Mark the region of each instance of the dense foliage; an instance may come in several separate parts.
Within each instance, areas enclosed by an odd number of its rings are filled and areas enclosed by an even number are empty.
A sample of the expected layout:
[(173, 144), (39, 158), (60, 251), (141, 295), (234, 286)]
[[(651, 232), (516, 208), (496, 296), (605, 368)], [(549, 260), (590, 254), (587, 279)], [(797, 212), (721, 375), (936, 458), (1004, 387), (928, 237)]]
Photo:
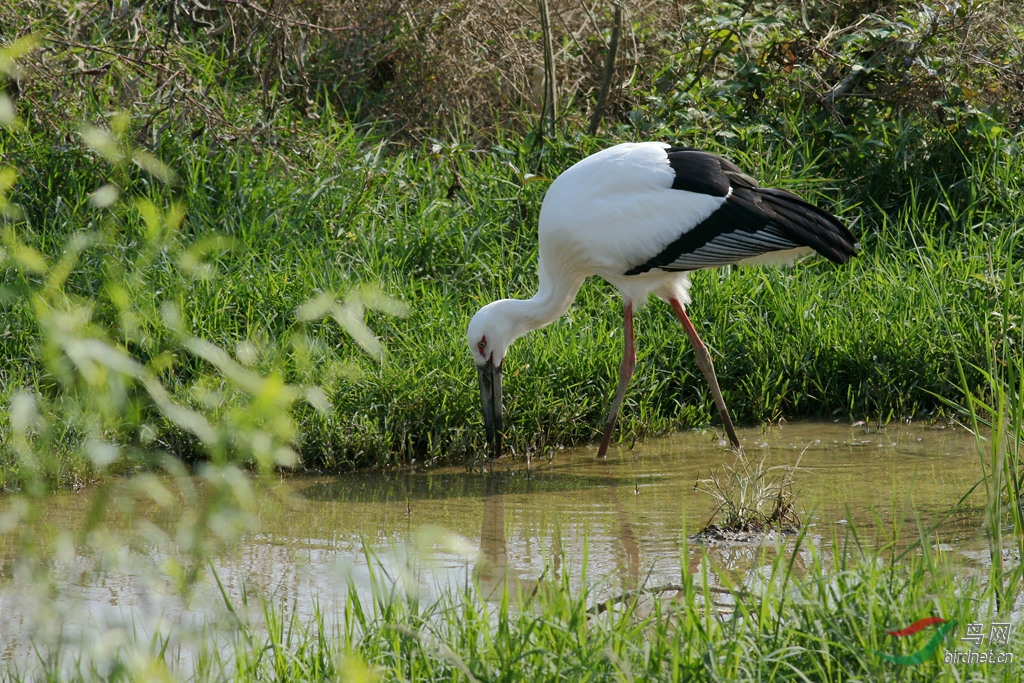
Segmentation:
[[(716, 355), (727, 400), (741, 423), (807, 416), (887, 420), (928, 415), (961, 393), (955, 358), (962, 357), (970, 385), (983, 390), (989, 350), (1020, 343), (1021, 209), (1022, 26), (1018, 3), (862, 4), (721, 2), (589, 8), (572, 2), (542, 4), (550, 19), (544, 31), (533, 6), (427, 3), (297, 3), (282, 7), (235, 2), (59, 3), (34, 0), (0, 8), (5, 95), (0, 100), (6, 332), (2, 335), (3, 484), (76, 485), (108, 467), (131, 468), (169, 451), (184, 457), (258, 463), (340, 467), (477, 456), (481, 441), (473, 379), (462, 338), (466, 320), (479, 305), (499, 295), (529, 296), (535, 286), (535, 222), (547, 177), (600, 147), (620, 139), (668, 139), (723, 152), (766, 183), (798, 191), (836, 210), (862, 236), (864, 251), (847, 269), (813, 261), (788, 270), (697, 273), (692, 315)], [(589, 441), (598, 433), (617, 365), (618, 306), (610, 289), (595, 281), (564, 320), (514, 346), (507, 365), (508, 442), (516, 451)], [(656, 305), (639, 320), (641, 361), (620, 429), (624, 438), (709, 422), (714, 412), (683, 337)], [(539, 124), (544, 79), (554, 71), (555, 126)], [(601, 117), (592, 116), (604, 79), (609, 87)], [(612, 33), (617, 34), (617, 61), (604, 68)], [(554, 62), (545, 70), (544, 45), (550, 43)], [(582, 134), (593, 119), (600, 134)]]

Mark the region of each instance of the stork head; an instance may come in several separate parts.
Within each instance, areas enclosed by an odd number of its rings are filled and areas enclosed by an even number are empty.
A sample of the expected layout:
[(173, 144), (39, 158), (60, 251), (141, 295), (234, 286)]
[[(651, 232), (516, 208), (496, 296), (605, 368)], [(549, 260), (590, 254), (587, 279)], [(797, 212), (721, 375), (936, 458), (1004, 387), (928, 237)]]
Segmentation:
[(500, 457), (502, 445), (502, 368), (503, 360), (509, 346), (520, 333), (514, 317), (509, 315), (507, 300), (493, 302), (480, 309), (472, 319), (467, 332), (469, 349), (478, 370), (484, 424), (488, 442), (491, 447), (491, 457)]

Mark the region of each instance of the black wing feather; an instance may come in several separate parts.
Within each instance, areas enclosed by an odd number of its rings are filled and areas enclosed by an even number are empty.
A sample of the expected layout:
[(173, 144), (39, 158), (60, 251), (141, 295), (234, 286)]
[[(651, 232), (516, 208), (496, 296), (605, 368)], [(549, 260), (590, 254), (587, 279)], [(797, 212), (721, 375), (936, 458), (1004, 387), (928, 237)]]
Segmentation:
[(787, 191), (760, 187), (757, 182), (728, 160), (713, 154), (689, 148), (668, 148), (665, 153), (676, 176), (671, 188), (719, 197), (728, 197), (721, 207), (699, 224), (684, 233), (649, 260), (627, 271), (627, 275), (641, 274), (655, 268), (666, 270), (690, 270), (724, 265), (770, 252), (808, 246), (836, 263), (844, 263), (853, 255), (857, 240), (846, 226), (832, 214)]

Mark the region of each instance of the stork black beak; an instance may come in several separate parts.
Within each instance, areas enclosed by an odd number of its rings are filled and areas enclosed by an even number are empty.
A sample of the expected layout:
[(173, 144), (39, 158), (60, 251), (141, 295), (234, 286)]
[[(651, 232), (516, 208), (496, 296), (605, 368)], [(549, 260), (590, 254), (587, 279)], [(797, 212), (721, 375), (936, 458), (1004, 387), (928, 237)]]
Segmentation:
[(491, 457), (496, 458), (501, 455), (502, 445), (502, 365), (495, 366), (492, 361), (477, 365), (479, 378), (484, 425), (488, 442), (491, 447)]

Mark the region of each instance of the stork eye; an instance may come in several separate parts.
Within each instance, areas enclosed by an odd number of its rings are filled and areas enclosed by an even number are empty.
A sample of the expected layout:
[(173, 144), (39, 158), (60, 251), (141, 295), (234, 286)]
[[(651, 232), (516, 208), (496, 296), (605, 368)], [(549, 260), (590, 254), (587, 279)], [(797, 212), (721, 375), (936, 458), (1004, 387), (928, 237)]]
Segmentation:
[(485, 339), (481, 339), (481, 340), (478, 344), (478, 348), (482, 351), (486, 348), (487, 344)]

